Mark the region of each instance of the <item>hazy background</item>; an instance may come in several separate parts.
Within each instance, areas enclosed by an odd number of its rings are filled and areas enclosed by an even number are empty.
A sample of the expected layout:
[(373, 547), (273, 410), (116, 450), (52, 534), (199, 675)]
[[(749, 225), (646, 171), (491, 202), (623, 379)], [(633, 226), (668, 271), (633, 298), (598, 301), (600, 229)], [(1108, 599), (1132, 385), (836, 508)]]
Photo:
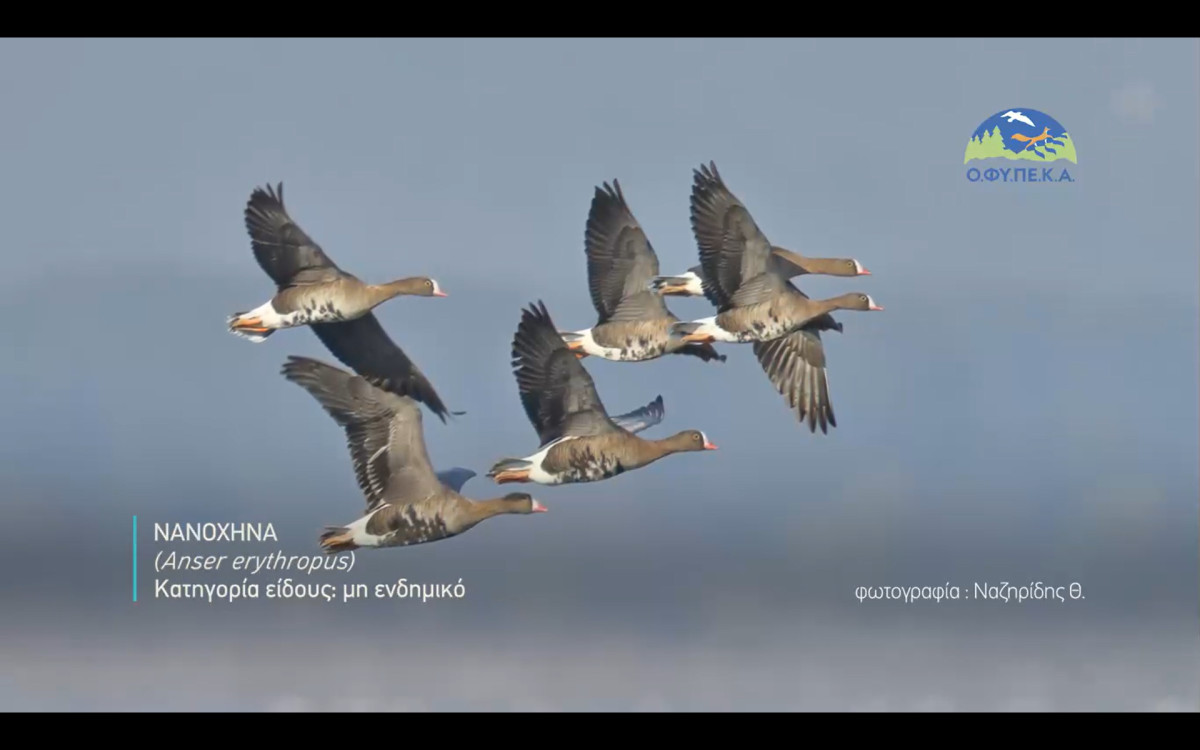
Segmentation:
[[(1198, 704), (1197, 323), (1198, 88), (1196, 40), (576, 40), (4, 41), (0, 46), (0, 224), (4, 228), (0, 558), (0, 709), (1053, 709), (1196, 710)], [(465, 487), (474, 498), (502, 492), (482, 475), (496, 458), (536, 448), (508, 363), (520, 306), (543, 298), (562, 329), (592, 325), (582, 244), (592, 186), (617, 177), (669, 274), (698, 262), (687, 214), (691, 169), (711, 159), (774, 242), (817, 256), (855, 256), (874, 273), (863, 279), (804, 278), (810, 296), (867, 290), (887, 311), (838, 314), (846, 332), (825, 337), (838, 427), (825, 437), (799, 426), (746, 348), (728, 347), (724, 366), (682, 357), (635, 365), (586, 360), (611, 411), (628, 411), (663, 393), (668, 416), (648, 436), (701, 427), (721, 451), (677, 456), (603, 484), (533, 489), (550, 513), (492, 520), (459, 538), (430, 546), (361, 553), (352, 573), (313, 575), (318, 581), (466, 583), (462, 601), (240, 602), (155, 601), (153, 522), (273, 521), (279, 544), (181, 545), (188, 552), (313, 554), (322, 525), (352, 521), (362, 509), (341, 431), (308, 395), (277, 374), (290, 353), (333, 359), (309, 330), (282, 332), (258, 346), (226, 333), (225, 315), (261, 304), (273, 290), (251, 255), (241, 213), (253, 186), (282, 180), (291, 214), (342, 266), (370, 281), (429, 273), (450, 298), (392, 300), (377, 315), (463, 417), (445, 426), (425, 411), (428, 446), (438, 467), (467, 466), (481, 473)], [(1021, 106), (1044, 110), (1067, 126), (1080, 154), (1073, 184), (968, 184), (961, 158), (971, 131), (992, 113)], [(1087, 599), (1063, 602), (857, 602), (855, 587), (1079, 582)], [(131, 603), (131, 515), (140, 517), (140, 601)], [(685, 319), (712, 314), (703, 299), (669, 303)], [(243, 580), (232, 573), (170, 575), (175, 582)]]

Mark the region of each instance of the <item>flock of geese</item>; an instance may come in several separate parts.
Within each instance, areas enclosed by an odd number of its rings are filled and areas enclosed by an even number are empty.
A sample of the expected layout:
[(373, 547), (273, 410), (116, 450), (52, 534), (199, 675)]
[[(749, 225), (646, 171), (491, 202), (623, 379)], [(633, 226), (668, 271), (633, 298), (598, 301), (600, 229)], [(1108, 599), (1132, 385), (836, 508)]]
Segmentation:
[[(706, 362), (725, 362), (713, 344), (749, 344), (765, 374), (801, 422), (825, 432), (836, 423), (829, 391), (821, 332), (844, 329), (830, 314), (836, 310), (881, 311), (869, 294), (854, 292), (823, 300), (810, 299), (791, 282), (798, 275), (862, 276), (870, 273), (855, 259), (809, 258), (771, 244), (711, 162), (694, 170), (689, 212), (701, 263), (676, 276), (660, 275), (658, 256), (633, 214), (617, 181), (596, 188), (585, 230), (588, 287), (598, 317), (592, 328), (560, 331), (541, 300), (523, 310), (511, 346), (520, 401), (539, 439), (537, 451), (525, 457), (500, 459), (486, 475), (496, 482), (550, 485), (599, 481), (645, 466), (671, 454), (716, 449), (704, 432), (692, 428), (658, 440), (638, 435), (664, 418), (663, 398), (619, 416), (609, 415), (582, 360), (590, 356), (618, 362), (645, 362), (667, 355), (692, 355)], [(278, 330), (308, 325), (329, 351), (353, 373), (311, 358), (290, 356), (281, 375), (305, 389), (344, 430), (358, 486), (367, 500), (364, 514), (349, 525), (326, 527), (319, 540), (328, 555), (356, 549), (412, 545), (453, 537), (496, 515), (541, 513), (547, 509), (529, 494), (515, 491), (494, 499), (472, 501), (459, 493), (475, 472), (462, 467), (436, 472), (425, 447), (420, 402), (445, 422), (450, 411), (423, 372), (385, 332), (372, 310), (397, 295), (447, 297), (435, 279), (420, 275), (372, 285), (341, 269), (286, 212), (282, 185), (254, 189), (244, 211), (255, 260), (276, 285), (274, 297), (255, 309), (228, 316), (229, 332), (260, 343)], [(682, 322), (664, 304), (667, 296), (705, 297), (715, 308), (715, 316)]]

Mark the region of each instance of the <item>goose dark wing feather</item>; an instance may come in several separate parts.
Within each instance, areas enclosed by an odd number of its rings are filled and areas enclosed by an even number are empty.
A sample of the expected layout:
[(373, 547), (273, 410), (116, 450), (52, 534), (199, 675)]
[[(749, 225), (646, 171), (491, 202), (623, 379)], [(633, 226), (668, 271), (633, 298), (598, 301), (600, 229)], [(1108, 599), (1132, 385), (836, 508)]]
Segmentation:
[(699, 278), (701, 290), (704, 297), (707, 301), (715, 307), (721, 307), (721, 298), (719, 294), (719, 290), (708, 280), (702, 264), (698, 264), (686, 270), (694, 274)]
[(596, 434), (615, 429), (599, 397), (593, 380), (574, 353), (565, 346), (542, 300), (522, 311), (521, 319), (514, 337), (512, 347), (513, 366), (521, 402), (543, 445), (567, 434), (577, 435)]
[(825, 354), (819, 330), (841, 330), (840, 325), (825, 315), (804, 327), (785, 336), (766, 342), (755, 342), (752, 347), (756, 357), (768, 378), (802, 423), (807, 420), (811, 433), (819, 426), (823, 434), (837, 425), (828, 386)]
[(245, 225), (250, 237), (254, 255), (259, 265), (280, 289), (292, 286), (327, 282), (345, 275), (314, 240), (290, 217), (283, 203), (283, 184), (279, 183), (277, 187), (255, 187), (244, 210)]
[(633, 292), (624, 298), (618, 305), (614, 312), (601, 322), (645, 322), (664, 319), (674, 323), (677, 319), (667, 308), (664, 298), (650, 290), (644, 290), (639, 292)]
[(362, 378), (320, 361), (305, 357), (290, 356), (280, 371), (286, 379), (303, 387), (344, 430), (357, 482), (365, 497), (368, 511), (395, 497), (425, 497), (442, 486), (431, 465), (423, 438), (421, 411), (412, 400), (380, 390)]
[(701, 275), (701, 290), (706, 300), (716, 308), (723, 310), (726, 306), (723, 301), (724, 298), (718, 287), (709, 282), (705, 276)]
[(411, 397), (427, 406), (444, 424), (448, 414), (460, 415), (464, 412), (450, 412), (426, 376), (385, 331), (373, 312), (356, 319), (332, 323), (316, 323), (308, 326), (331, 353), (342, 363), (374, 385), (397, 395)]
[(713, 162), (695, 169), (690, 205), (691, 224), (699, 250), (705, 294), (721, 311), (735, 305), (735, 296), (743, 284), (773, 269), (770, 242), (759, 228), (748, 210), (724, 183)]
[[(585, 230), (585, 250), (590, 294), (601, 324), (613, 318), (626, 299), (647, 291), (649, 283), (660, 272), (658, 258), (645, 233), (629, 208), (618, 181), (614, 180), (612, 184), (604, 183), (602, 187), (596, 187)], [(651, 305), (647, 311), (653, 315), (660, 307), (665, 313), (665, 305)]]

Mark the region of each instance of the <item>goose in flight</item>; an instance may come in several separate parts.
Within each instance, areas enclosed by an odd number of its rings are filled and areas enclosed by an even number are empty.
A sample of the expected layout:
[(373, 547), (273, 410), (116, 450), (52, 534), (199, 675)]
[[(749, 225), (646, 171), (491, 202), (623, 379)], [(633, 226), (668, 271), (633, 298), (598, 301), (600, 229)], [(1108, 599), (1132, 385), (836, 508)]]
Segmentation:
[(674, 324), (685, 340), (700, 342), (746, 343), (772, 340), (792, 332), (816, 317), (837, 310), (880, 310), (868, 294), (850, 293), (826, 300), (811, 300), (792, 284), (767, 239), (744, 206), (726, 187), (713, 163), (696, 170), (691, 202), (691, 217), (706, 282), (716, 299), (718, 315), (700, 320)]
[(260, 343), (277, 330), (307, 325), (336, 359), (379, 387), (420, 400), (444, 422), (450, 412), (424, 374), (390, 338), (372, 311), (380, 303), (400, 295), (446, 297), (437, 281), (427, 277), (411, 277), (379, 285), (366, 284), (338, 267), (312, 238), (289, 216), (283, 201), (283, 184), (254, 189), (244, 211), (245, 223), (258, 264), (277, 286), (276, 296), (254, 310), (229, 316), (228, 323), (231, 333)]
[(756, 357), (767, 376), (801, 421), (807, 419), (812, 433), (819, 424), (823, 433), (836, 424), (828, 388), (825, 355), (819, 332), (843, 329), (829, 314), (835, 310), (883, 310), (867, 293), (850, 293), (826, 300), (812, 300), (795, 287), (770, 243), (740, 200), (726, 186), (712, 162), (695, 171), (691, 203), (691, 218), (707, 288), (715, 299), (718, 315), (677, 325), (686, 340), (752, 344)]
[(283, 186), (281, 182), (278, 187), (254, 188), (244, 212), (246, 227), (250, 235), (254, 255), (259, 265), (276, 284), (276, 294), (269, 300), (253, 310), (233, 314), (226, 319), (230, 332), (254, 342), (262, 342), (277, 330), (318, 323), (340, 322), (359, 318), (386, 301), (400, 295), (445, 296), (436, 280), (425, 277), (409, 277), (381, 284), (368, 284), (339, 268), (326, 254), (289, 216), (283, 202)]
[(463, 497), (452, 484), (463, 476), (452, 469), (439, 477), (432, 468), (423, 435), (422, 412), (414, 400), (380, 389), (363, 378), (317, 360), (292, 355), (282, 367), (284, 378), (303, 387), (345, 431), (357, 483), (366, 500), (364, 514), (347, 525), (326, 527), (319, 544), (328, 555), (363, 548), (384, 548), (433, 542), (460, 535), (485, 520), (505, 513), (522, 515), (546, 511), (545, 507), (528, 493), (512, 493), (496, 498), (476, 501)]
[(585, 229), (585, 250), (590, 297), (598, 317), (595, 325), (584, 330), (561, 333), (566, 345), (580, 357), (591, 355), (614, 361), (637, 362), (655, 359), (667, 354), (694, 355), (705, 361), (726, 361), (709, 343), (687, 343), (673, 332), (672, 325), (680, 321), (667, 308), (663, 299), (649, 288), (650, 282), (659, 272), (659, 261), (651, 244), (627, 203), (619, 182), (615, 180), (595, 189)]
[(600, 481), (645, 466), (674, 453), (717, 449), (702, 431), (687, 430), (663, 439), (644, 439), (617, 423), (608, 415), (597, 393), (594, 382), (582, 363), (566, 345), (541, 301), (523, 311), (513, 342), (513, 366), (522, 405), (539, 438), (539, 451), (525, 458), (508, 458), (497, 461), (487, 475), (498, 483), (531, 482), (546, 485)]

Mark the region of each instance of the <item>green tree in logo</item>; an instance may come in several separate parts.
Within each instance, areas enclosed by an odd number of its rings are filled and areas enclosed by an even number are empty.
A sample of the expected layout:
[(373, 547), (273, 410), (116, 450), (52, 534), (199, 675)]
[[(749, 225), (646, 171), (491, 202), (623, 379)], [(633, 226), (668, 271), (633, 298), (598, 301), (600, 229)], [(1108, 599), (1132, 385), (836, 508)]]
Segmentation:
[(973, 137), (969, 140), (964, 159), (964, 164), (974, 159), (1003, 158), (1015, 158), (1011, 152), (1006, 152), (1003, 134), (997, 125), (992, 131), (986, 132), (979, 138)]
[(1005, 140), (998, 125), (992, 131), (983, 133), (980, 137), (972, 137), (968, 142), (964, 157), (964, 164), (977, 159), (1002, 158), (1012, 160), (1049, 161), (1063, 159), (1077, 164), (1075, 148), (1068, 134), (1064, 134), (1034, 148), (1032, 147), (1015, 152), (1005, 148)]

